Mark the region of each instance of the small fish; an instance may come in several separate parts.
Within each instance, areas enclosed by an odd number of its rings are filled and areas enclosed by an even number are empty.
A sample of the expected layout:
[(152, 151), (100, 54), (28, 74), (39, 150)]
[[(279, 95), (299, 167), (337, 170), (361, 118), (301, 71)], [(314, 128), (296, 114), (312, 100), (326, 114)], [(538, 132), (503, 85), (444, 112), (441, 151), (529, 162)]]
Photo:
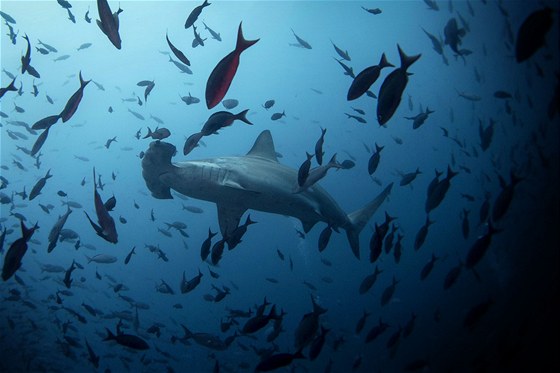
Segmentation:
[(174, 46), (171, 42), (168, 37), (168, 35), (166, 32), (166, 39), (169, 46), (175, 56), (184, 64), (188, 66), (190, 66), (190, 62), (188, 58), (184, 55), (184, 53)]
[(312, 49), (311, 45), (306, 41), (301, 38), (295, 33), (293, 29), (291, 29), (292, 32), (294, 36), (298, 42), (298, 44), (293, 45), (296, 46), (307, 49)]
[(285, 111), (281, 112), (283, 113), (276, 113), (272, 114), (271, 119), (271, 120), (275, 121), (280, 119), (281, 118), (286, 116)]
[(211, 3), (208, 3), (208, 0), (205, 0), (202, 4), (194, 8), (189, 15), (186, 20), (185, 25), (185, 29), (187, 29), (192, 26), (194, 25), (194, 23), (198, 18), (205, 7), (211, 5)]
[(275, 100), (268, 100), (261, 106), (267, 110), (271, 108), (275, 104)]
[(384, 53), (383, 53), (380, 60), (379, 64), (367, 68), (360, 72), (354, 79), (348, 91), (347, 96), (348, 101), (354, 100), (358, 98), (368, 91), (371, 86), (378, 78), (382, 69), (386, 67), (393, 67), (395, 66), (388, 62)]
[(210, 28), (203, 22), (203, 24), (206, 30), (208, 30), (211, 35), (213, 39), (220, 41), (222, 41), (220, 34), (221, 33), (216, 33), (215, 31)]
[(121, 39), (119, 33), (119, 15), (122, 11), (120, 6), (116, 13), (112, 13), (107, 0), (97, 0), (98, 12), (100, 20), (97, 20), (97, 24), (100, 29), (108, 38), (115, 47), (120, 50), (121, 48)]
[(381, 14), (382, 12), (383, 11), (379, 8), (368, 9), (362, 6), (361, 8), (368, 12), (369, 13), (375, 15)]
[(77, 49), (79, 51), (85, 49), (86, 49), (92, 46), (92, 43), (91, 43), (87, 42), (89, 43), (84, 43), (80, 45)]

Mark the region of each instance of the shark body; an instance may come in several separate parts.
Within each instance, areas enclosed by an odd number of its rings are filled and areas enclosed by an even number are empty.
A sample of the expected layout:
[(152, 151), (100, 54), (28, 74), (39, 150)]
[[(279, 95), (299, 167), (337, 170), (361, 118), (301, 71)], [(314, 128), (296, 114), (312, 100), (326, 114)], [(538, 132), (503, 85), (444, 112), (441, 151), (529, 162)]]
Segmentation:
[(259, 135), (250, 151), (244, 156), (223, 157), (201, 160), (172, 163), (171, 159), (177, 150), (174, 145), (159, 140), (151, 143), (142, 160), (143, 176), (152, 196), (159, 199), (172, 199), (170, 188), (189, 197), (217, 203), (220, 231), (225, 238), (238, 226), (241, 217), (246, 210), (250, 209), (295, 217), (300, 220), (306, 233), (319, 221), (327, 223), (335, 230), (341, 228), (345, 230), (354, 255), (359, 259), (359, 234), (369, 219), (390, 193), (393, 184), (388, 185), (377, 197), (362, 208), (347, 215), (329, 194), (317, 184), (300, 193), (293, 193), (297, 185), (297, 171), (278, 162), (270, 130), (265, 130)]

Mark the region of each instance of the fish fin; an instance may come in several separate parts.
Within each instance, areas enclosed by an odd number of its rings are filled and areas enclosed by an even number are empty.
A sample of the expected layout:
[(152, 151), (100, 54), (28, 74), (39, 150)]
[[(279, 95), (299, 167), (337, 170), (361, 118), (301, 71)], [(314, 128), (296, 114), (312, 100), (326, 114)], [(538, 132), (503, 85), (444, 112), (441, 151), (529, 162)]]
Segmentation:
[(305, 221), (301, 220), (301, 221), (303, 228), (304, 232), (307, 234), (313, 227), (317, 222), (318, 221)]
[(241, 217), (246, 210), (247, 209), (229, 205), (217, 205), (218, 211), (218, 218), (220, 227), (220, 231), (223, 237), (229, 237), (232, 232), (238, 227)]
[(96, 22), (101, 31), (106, 35), (107, 35), (107, 33), (104, 28), (102, 22), (100, 20), (96, 20)]
[(102, 236), (103, 234), (103, 230), (100, 226), (93, 222), (87, 213), (87, 212), (84, 211), (84, 212), (90, 223), (98, 235)]
[(246, 156), (257, 157), (264, 158), (276, 162), (278, 162), (274, 145), (273, 140), (271, 134), (269, 130), (264, 130), (257, 138), (253, 146), (247, 154)]
[(409, 67), (421, 57), (421, 54), (416, 55), (412, 56), (407, 56), (401, 48), (400, 45), (397, 44), (399, 54), (401, 62), (401, 66), (400, 68), (405, 71), (406, 71), (408, 67)]
[(346, 228), (347, 237), (354, 255), (359, 259), (360, 258), (359, 247), (359, 235), (362, 230), (371, 217), (383, 202), (390, 194), (393, 184), (392, 182), (373, 200), (361, 209), (348, 214), (348, 219), (350, 222), (350, 226)]

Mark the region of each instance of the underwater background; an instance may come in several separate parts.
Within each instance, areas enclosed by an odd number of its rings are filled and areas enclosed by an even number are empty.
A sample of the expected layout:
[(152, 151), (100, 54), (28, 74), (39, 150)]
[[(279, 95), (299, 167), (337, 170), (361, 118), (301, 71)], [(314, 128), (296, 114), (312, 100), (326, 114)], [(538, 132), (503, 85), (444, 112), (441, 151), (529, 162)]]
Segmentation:
[[(311, 314), (323, 328), (311, 327), (301, 357), (278, 370), (301, 372), (385, 372), (418, 371), (449, 372), (554, 371), (558, 369), (559, 172), (558, 3), (553, 1), (437, 1), (438, 11), (424, 1), (214, 1), (203, 9), (194, 25), (205, 44), (193, 47), (193, 28), (184, 29), (185, 20), (200, 1), (109, 1), (112, 12), (117, 12), (122, 49), (117, 49), (95, 23), (99, 19), (96, 1), (44, 1), (1, 1), (1, 87), (7, 87), (15, 76), (15, 89), (1, 97), (1, 147), (3, 263), (10, 246), (21, 237), (20, 220), (29, 228), (38, 223), (19, 270), (0, 285), (0, 372), (125, 371), (160, 372), (252, 371), (271, 354), (297, 354), (295, 338)], [(249, 209), (251, 224), (237, 248), (226, 251), (217, 265), (201, 260), (200, 248), (210, 232), (220, 232), (215, 203), (189, 198), (172, 191), (173, 200), (152, 198), (142, 174), (142, 157), (149, 147), (148, 129), (167, 128), (171, 135), (163, 140), (178, 147), (174, 162), (246, 154), (262, 130), (270, 130), (279, 162), (296, 170), (314, 149), (324, 127), (324, 163), (335, 154), (345, 169), (330, 170), (320, 184), (347, 214), (361, 208), (393, 182), (391, 192), (360, 234), (361, 259), (355, 258), (343, 230), (333, 233), (324, 251), (317, 249), (324, 222), (305, 233), (298, 219)], [(396, 112), (383, 127), (376, 118), (377, 99), (366, 94), (350, 102), (346, 98), (352, 79), (339, 63), (352, 67), (354, 74), (379, 63), (382, 53), (394, 67), (385, 67), (370, 89), (376, 97), (387, 74), (400, 66), (397, 43), (408, 56), (422, 54), (408, 69), (408, 83)], [(239, 67), (224, 99), (239, 101), (208, 110), (204, 100), (207, 81), (216, 64), (234, 49), (240, 22), (246, 40), (260, 40), (241, 54)], [(527, 61), (515, 62), (515, 46), (519, 28), (528, 15), (549, 5), (554, 25), (545, 35), (545, 43)], [(223, 109), (236, 114), (248, 108), (249, 125), (239, 121), (204, 140), (185, 157), (180, 151), (187, 137), (200, 130), (211, 114)], [(102, 183), (96, 187), (103, 201), (115, 196), (116, 204), (112, 212), (119, 241), (115, 245), (95, 234), (83, 211), (95, 221), (93, 168)], [(30, 128), (37, 121), (60, 112), (80, 85), (79, 72), (88, 83), (74, 116), (51, 127), (38, 159), (29, 154), (41, 132)], [(426, 214), (427, 189), (438, 171), (444, 180), (449, 166), (456, 173), (441, 204)], [(395, 218), (389, 225), (394, 238), (371, 263), (370, 239), (387, 214)], [(435, 51), (428, 33), (443, 41), (445, 27), (453, 17), (461, 29), (461, 56), (440, 40), (442, 54)], [(48, 253), (49, 233), (70, 202), (72, 211), (64, 225), (68, 236)], [(488, 201), (491, 211), (506, 190), (514, 193), (502, 216), (489, 227), (481, 207)], [(150, 348), (141, 351), (107, 340), (107, 329), (142, 338)], [(264, 315), (273, 315), (261, 330), (243, 334), (243, 325), (268, 302)], [(189, 58), (191, 73), (182, 72), (173, 62), (165, 34)], [(41, 78), (21, 73), (21, 63), (27, 49), (26, 34), (31, 42), (31, 63)], [(470, 252), (491, 238), (486, 254), (475, 265), (464, 266)], [(181, 278), (192, 279), (201, 271), (201, 284), (183, 294), (180, 290)], [(367, 165), (377, 145), (383, 146), (378, 167), (370, 176)], [(36, 199), (27, 195), (48, 170), (51, 176)], [(429, 108), (433, 112), (417, 129), (409, 119)], [(364, 293), (359, 289), (377, 267), (380, 271), (374, 284)], [(424, 244), (415, 243), (428, 217), (431, 222)], [(410, 184), (401, 186), (402, 175), (421, 171)], [(204, 338), (229, 342), (216, 348), (204, 346)], [(310, 360), (310, 348), (326, 341), (316, 359)], [(350, 61), (343, 60), (332, 44), (349, 53)], [(154, 81), (148, 97), (140, 81)], [(267, 341), (278, 321), (280, 334), (271, 342)], [(231, 310), (251, 311), (250, 317), (234, 316)], [(479, 130), (494, 126), (489, 140)], [(215, 40), (202, 22), (221, 36)], [(318, 316), (312, 303), (327, 311)], [(201, 102), (187, 104), (189, 94)], [(275, 100), (271, 109), (262, 107), (269, 100)], [(456, 281), (445, 285), (454, 270)], [(71, 287), (63, 281), (70, 271)], [(305, 49), (295, 35), (311, 46)], [(227, 288), (225, 299), (215, 297)], [(398, 237), (401, 255), (395, 254)]]

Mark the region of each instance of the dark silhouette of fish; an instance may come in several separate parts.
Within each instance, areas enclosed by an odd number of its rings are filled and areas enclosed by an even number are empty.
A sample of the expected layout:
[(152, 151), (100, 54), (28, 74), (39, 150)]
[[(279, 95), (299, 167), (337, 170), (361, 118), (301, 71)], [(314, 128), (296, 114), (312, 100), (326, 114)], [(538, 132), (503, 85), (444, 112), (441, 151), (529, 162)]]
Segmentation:
[(71, 96), (63, 110), (59, 115), (63, 122), (68, 121), (75, 113), (82, 99), (84, 90), (87, 85), (92, 80), (84, 81), (80, 70), (79, 74), (80, 86), (78, 90)]
[(307, 49), (312, 49), (312, 46), (306, 41), (301, 38), (295, 33), (293, 29), (291, 29), (292, 32), (299, 44), (294, 44), (294, 46), (298, 46)]
[(364, 94), (378, 78), (381, 70), (385, 67), (393, 67), (395, 66), (388, 62), (384, 53), (383, 53), (380, 61), (378, 65), (368, 67), (359, 73), (354, 79), (348, 91), (347, 96), (347, 100), (350, 101), (358, 98)]
[(181, 51), (172, 44), (168, 37), (168, 35), (166, 32), (166, 39), (169, 46), (174, 55), (183, 63), (188, 66), (190, 66), (190, 62), (186, 56), (184, 55), (182, 51)]
[(211, 3), (208, 3), (208, 0), (205, 0), (202, 4), (194, 8), (189, 15), (185, 23), (185, 29), (187, 29), (192, 26), (193, 26), (194, 22), (197, 20), (203, 9), (207, 6), (211, 5)]
[(242, 28), (242, 23), (239, 24), (237, 40), (235, 49), (220, 61), (213, 70), (208, 79), (206, 87), (206, 102), (208, 109), (215, 107), (225, 96), (236, 73), (239, 63), (241, 53), (260, 40), (246, 40), (243, 35)]
[(20, 222), (22, 236), (13, 242), (7, 251), (4, 258), (4, 262), (2, 270), (2, 278), (5, 282), (14, 275), (17, 270), (21, 267), (21, 261), (27, 250), (27, 243), (31, 238), (35, 230), (39, 228), (37, 223), (31, 228), (28, 229), (25, 225), (23, 221)]
[(30, 193), (29, 194), (29, 200), (32, 200), (39, 195), (44, 186), (45, 186), (47, 179), (51, 178), (52, 176), (50, 173), (50, 169), (49, 169), (44, 177), (40, 179), (39, 180), (33, 187)]
[[(98, 235), (107, 241), (113, 243), (117, 243), (118, 237), (116, 229), (114, 220), (109, 214), (97, 190), (97, 186), (94, 181), (94, 203), (97, 217), (99, 225), (95, 224), (91, 219), (88, 214), (84, 211), (90, 223)], [(95, 167), (93, 170), (93, 180), (95, 180)]]
[(545, 8), (534, 12), (527, 17), (519, 28), (516, 41), (515, 50), (516, 61), (520, 63), (532, 57), (545, 43), (545, 38), (553, 24), (552, 9), (547, 7)]
[(14, 77), (11, 83), (6, 87), (4, 87), (0, 88), (0, 98), (2, 98), (6, 92), (11, 91), (17, 91), (17, 89), (14, 84), (15, 82), (15, 77)]
[(380, 125), (383, 125), (388, 122), (395, 112), (401, 101), (402, 95), (408, 83), (408, 74), (407, 69), (422, 56), (420, 54), (412, 56), (407, 56), (397, 43), (397, 45), (401, 63), (401, 66), (390, 73), (385, 79), (380, 89), (378, 97), (377, 114), (377, 118)]
[(118, 17), (122, 10), (120, 6), (116, 13), (112, 13), (107, 1), (108, 0), (97, 0), (97, 4), (99, 16), (100, 20), (96, 20), (97, 24), (103, 33), (108, 37), (111, 42), (117, 49), (121, 50), (121, 39), (119, 33), (119, 19)]
[(141, 338), (137, 336), (123, 333), (115, 335), (108, 329), (106, 327), (107, 336), (104, 341), (114, 340), (119, 344), (133, 349), (140, 350), (146, 350), (150, 348), (146, 341)]

